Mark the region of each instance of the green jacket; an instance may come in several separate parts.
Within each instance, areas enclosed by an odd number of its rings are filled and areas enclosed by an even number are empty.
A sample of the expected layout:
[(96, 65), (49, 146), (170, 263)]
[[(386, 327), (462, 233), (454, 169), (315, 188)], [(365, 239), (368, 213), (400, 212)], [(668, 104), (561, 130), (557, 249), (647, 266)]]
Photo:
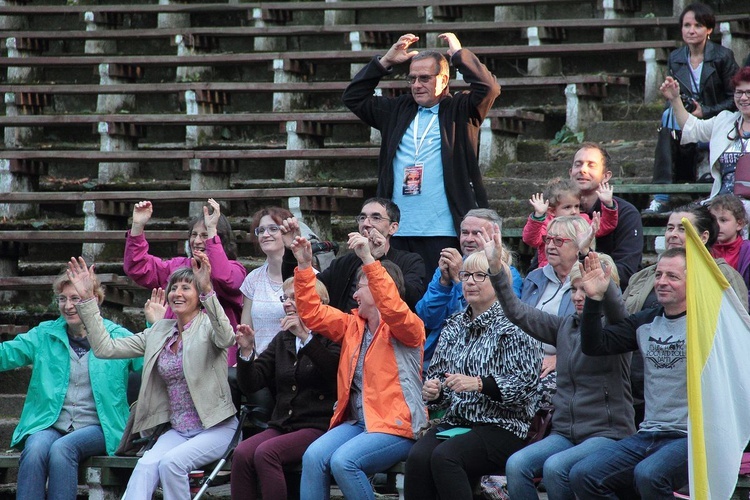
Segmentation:
[[(9, 370), (33, 364), (28, 391), (19, 423), (12, 436), (11, 446), (21, 448), (29, 435), (52, 426), (58, 418), (63, 405), (69, 381), (70, 367), (69, 346), (65, 320), (61, 317), (56, 320), (43, 322), (28, 332), (17, 336), (12, 340), (0, 343), (0, 371)], [(106, 442), (107, 453), (112, 455), (119, 444), (129, 413), (126, 395), (129, 370), (141, 370), (143, 359), (107, 360), (97, 358), (91, 349), (88, 367), (97, 411)], [(112, 336), (123, 337), (133, 335), (130, 331), (106, 319), (105, 326)]]

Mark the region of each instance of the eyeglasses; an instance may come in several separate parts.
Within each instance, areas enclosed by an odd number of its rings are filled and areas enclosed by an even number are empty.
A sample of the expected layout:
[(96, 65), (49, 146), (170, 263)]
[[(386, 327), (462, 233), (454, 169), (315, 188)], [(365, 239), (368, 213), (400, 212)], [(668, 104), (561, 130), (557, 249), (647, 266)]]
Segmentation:
[(294, 301), (295, 299), (295, 297), (284, 294), (279, 297), (280, 302), (284, 303), (285, 302), (288, 300)]
[(408, 75), (406, 78), (406, 82), (410, 85), (414, 85), (418, 81), (423, 84), (429, 83), (432, 79), (439, 75), (437, 74), (433, 75)]
[(56, 297), (56, 300), (59, 305), (63, 305), (69, 302), (73, 305), (77, 305), (82, 301), (81, 297), (76, 296), (68, 297), (61, 295)]
[(739, 99), (743, 97), (744, 96), (750, 98), (750, 90), (735, 90), (734, 93), (734, 98)]
[(464, 271), (460, 271), (458, 275), (460, 280), (463, 282), (467, 282), (471, 276), (477, 284), (485, 281), (488, 276), (488, 274), (480, 272), (475, 272), (473, 273)]
[(364, 223), (368, 218), (371, 223), (378, 223), (385, 220), (389, 222), (392, 220), (379, 214), (369, 214), (371, 215), (364, 214), (360, 214), (355, 217), (355, 219), (359, 224)]
[(280, 230), (280, 226), (274, 224), (266, 226), (260, 226), (254, 229), (254, 235), (259, 236), (267, 232), (272, 235), (277, 234)]
[(562, 247), (564, 243), (572, 241), (572, 239), (570, 238), (565, 238), (557, 236), (545, 236), (543, 239), (543, 243), (546, 245), (550, 243), (551, 242), (557, 247)]

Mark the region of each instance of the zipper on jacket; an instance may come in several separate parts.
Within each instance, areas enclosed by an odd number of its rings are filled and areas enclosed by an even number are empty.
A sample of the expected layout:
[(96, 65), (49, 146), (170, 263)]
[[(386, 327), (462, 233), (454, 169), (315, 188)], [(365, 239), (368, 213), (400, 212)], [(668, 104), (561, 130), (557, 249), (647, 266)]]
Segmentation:
[(605, 403), (605, 407), (607, 412), (608, 420), (608, 421), (610, 428), (613, 427), (613, 420), (610, 406), (609, 401), (609, 395), (607, 386), (604, 387)]

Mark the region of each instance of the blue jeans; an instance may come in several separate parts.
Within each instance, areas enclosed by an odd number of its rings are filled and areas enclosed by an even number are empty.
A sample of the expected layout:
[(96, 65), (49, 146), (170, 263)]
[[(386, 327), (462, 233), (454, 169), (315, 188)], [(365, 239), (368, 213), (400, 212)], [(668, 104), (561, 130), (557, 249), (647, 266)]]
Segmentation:
[(538, 494), (533, 479), (543, 477), (549, 500), (574, 500), (575, 496), (570, 488), (569, 479), (570, 470), (576, 463), (597, 451), (608, 449), (614, 440), (603, 437), (592, 437), (576, 445), (563, 436), (553, 433), (547, 437), (516, 452), (507, 460), (506, 469), (508, 493), (513, 500), (538, 500)]
[[(77, 492), (79, 462), (91, 456), (106, 454), (106, 444), (101, 426), (93, 425), (65, 434), (51, 428), (32, 433), (26, 440), (20, 458), (17, 488), (17, 499), (42, 499), (55, 500), (60, 499), (75, 500)], [(48, 493), (45, 497), (45, 484), (49, 477)]]
[(414, 442), (408, 438), (382, 433), (370, 433), (364, 430), (363, 424), (359, 423), (353, 424), (343, 423), (327, 432), (311, 444), (303, 455), (303, 466), (301, 482), (301, 500), (330, 499), (330, 474), (334, 477), (345, 498), (362, 500), (374, 498), (374, 492), (367, 476), (387, 469), (399, 462), (405, 460)]
[(641, 498), (652, 500), (673, 499), (673, 492), (688, 483), (688, 446), (686, 434), (676, 432), (651, 432), (642, 431), (617, 442), (607, 449), (594, 453), (574, 466), (570, 474), (571, 487), (580, 500), (608, 498), (616, 499), (614, 491), (635, 487)]

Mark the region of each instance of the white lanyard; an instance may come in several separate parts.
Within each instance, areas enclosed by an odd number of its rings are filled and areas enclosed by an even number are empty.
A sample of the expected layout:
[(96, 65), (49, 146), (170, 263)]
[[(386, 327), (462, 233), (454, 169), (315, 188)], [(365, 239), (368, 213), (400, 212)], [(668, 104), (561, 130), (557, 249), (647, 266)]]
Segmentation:
[(419, 152), (426, 137), (432, 126), (437, 118), (438, 114), (432, 112), (432, 117), (427, 126), (420, 140), (418, 137), (419, 121), (419, 110), (415, 117), (414, 122), (414, 129), (415, 155), (415, 164), (418, 157)]

